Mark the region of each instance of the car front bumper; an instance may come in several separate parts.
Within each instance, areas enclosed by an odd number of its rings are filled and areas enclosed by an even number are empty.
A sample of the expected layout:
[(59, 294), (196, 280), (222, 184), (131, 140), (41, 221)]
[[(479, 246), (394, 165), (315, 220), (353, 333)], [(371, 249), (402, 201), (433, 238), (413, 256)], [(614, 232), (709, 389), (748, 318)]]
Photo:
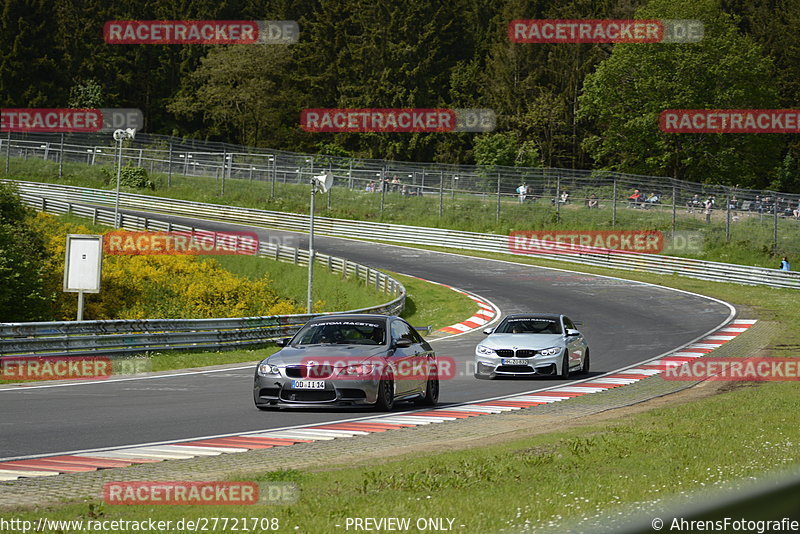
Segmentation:
[(521, 358), (528, 362), (524, 365), (505, 365), (502, 360), (507, 359), (495, 356), (483, 355), (476, 355), (475, 360), (475, 373), (480, 376), (492, 378), (500, 376), (519, 377), (544, 376), (554, 376), (559, 374), (563, 356), (563, 350), (560, 353), (552, 356), (537, 356), (530, 358)]
[(325, 379), (323, 389), (309, 389), (293, 387), (292, 383), (294, 379), (283, 377), (261, 376), (256, 373), (253, 392), (255, 404), (260, 407), (279, 406), (295, 406), (336, 405), (341, 406), (374, 405), (377, 400), (379, 380), (375, 378), (357, 379)]

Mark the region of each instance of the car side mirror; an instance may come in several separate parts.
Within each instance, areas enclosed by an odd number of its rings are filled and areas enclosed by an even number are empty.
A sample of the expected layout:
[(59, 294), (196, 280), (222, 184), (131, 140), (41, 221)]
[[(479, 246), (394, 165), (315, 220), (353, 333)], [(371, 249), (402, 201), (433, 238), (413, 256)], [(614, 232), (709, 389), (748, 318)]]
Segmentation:
[(483, 330), (483, 333), (487, 335), (491, 334), (494, 330), (495, 329), (490, 327)]
[(413, 343), (411, 339), (405, 338), (399, 338), (401, 339), (397, 339), (394, 343), (394, 347), (397, 348), (406, 348), (411, 347), (412, 343)]
[(283, 338), (276, 341), (276, 345), (280, 347), (284, 347), (288, 345), (291, 340), (291, 338)]
[(567, 329), (565, 335), (568, 337), (573, 337), (581, 335), (579, 334), (581, 333), (577, 330), (573, 329)]

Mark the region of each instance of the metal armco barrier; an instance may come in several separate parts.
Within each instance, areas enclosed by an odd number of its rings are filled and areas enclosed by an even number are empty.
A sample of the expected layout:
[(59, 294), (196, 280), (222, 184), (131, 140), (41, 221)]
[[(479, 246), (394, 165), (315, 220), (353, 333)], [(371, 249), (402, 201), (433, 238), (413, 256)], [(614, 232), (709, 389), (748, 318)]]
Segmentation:
[[(215, 350), (263, 344), (267, 341), (290, 336), (311, 318), (338, 312), (327, 313), (216, 319), (157, 319), (0, 323), (0, 356), (13, 356), (118, 355), (151, 351), (186, 350)], [(399, 314), (404, 309), (406, 294), (404, 286), (397, 280), (375, 269), (341, 258), (315, 252), (316, 263), (344, 276), (353, 276), (396, 298), (381, 305), (349, 311), (345, 313), (366, 313)], [(113, 226), (114, 213), (110, 210), (73, 204), (22, 192), (23, 202), (42, 211), (58, 214), (69, 213)], [(308, 265), (308, 251), (269, 243), (260, 243), (259, 255), (279, 261)], [(176, 231), (195, 231), (192, 227), (173, 224), (153, 218), (123, 216), (121, 227), (130, 230)]]
[[(653, 254), (631, 253), (535, 254), (540, 258), (601, 267), (690, 277), (705, 280), (784, 288), (800, 289), (800, 272), (788, 272), (772, 269)], [(443, 229), (320, 217), (315, 217), (315, 232), (332, 236), (426, 245), (499, 253), (510, 253), (509, 236)], [(122, 193), (119, 204), (126, 208), (255, 225), (293, 231), (308, 231), (308, 219), (306, 215), (194, 202), (154, 196)], [(44, 208), (51, 198), (66, 202), (113, 205), (115, 192), (53, 184), (16, 181), (8, 181), (16, 184), (22, 193), (43, 197)]]

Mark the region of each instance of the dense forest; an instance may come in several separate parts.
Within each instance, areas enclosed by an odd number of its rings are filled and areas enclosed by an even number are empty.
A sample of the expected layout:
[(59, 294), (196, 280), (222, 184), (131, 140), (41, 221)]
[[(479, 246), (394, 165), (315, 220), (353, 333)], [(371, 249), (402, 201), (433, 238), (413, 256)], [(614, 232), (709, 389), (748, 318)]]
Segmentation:
[[(708, 182), (800, 192), (798, 135), (772, 134), (665, 134), (658, 129), (658, 114), (666, 108), (797, 108), (800, 86), (800, 0), (400, 0), (392, 3), (369, 0), (140, 0), (112, 3), (99, 0), (3, 0), (0, 16), (0, 107), (136, 107), (144, 111), (147, 132), (216, 140), (287, 150), (390, 159), (502, 165), (600, 168)], [(492, 108), (498, 116), (498, 129), (488, 134), (407, 133), (403, 134), (306, 133), (298, 127), (301, 109), (337, 107), (409, 107)], [(533, 18), (700, 19), (705, 23), (705, 38), (697, 44), (521, 44), (508, 41), (508, 21)], [(101, 33), (106, 20), (297, 20), (301, 39), (295, 45), (108, 45)]]

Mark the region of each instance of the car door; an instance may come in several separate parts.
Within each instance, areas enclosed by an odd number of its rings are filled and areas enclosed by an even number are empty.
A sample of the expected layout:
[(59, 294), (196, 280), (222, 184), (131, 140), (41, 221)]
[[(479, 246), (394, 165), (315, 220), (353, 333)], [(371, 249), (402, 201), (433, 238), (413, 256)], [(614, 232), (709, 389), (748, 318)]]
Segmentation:
[[(582, 363), (583, 355), (585, 351), (585, 342), (582, 334), (574, 336), (567, 336), (565, 339), (570, 361), (570, 367), (575, 367)], [(573, 322), (568, 317), (563, 316), (564, 333), (566, 334), (568, 330), (577, 330), (577, 329)]]
[[(389, 357), (390, 362), (395, 369), (395, 389), (397, 397), (413, 393), (420, 390), (420, 383), (418, 367), (419, 352), (423, 352), (420, 344), (415, 341), (409, 325), (401, 320), (393, 320), (391, 327), (391, 343)], [(398, 347), (397, 342), (401, 340), (411, 341), (409, 347)]]

